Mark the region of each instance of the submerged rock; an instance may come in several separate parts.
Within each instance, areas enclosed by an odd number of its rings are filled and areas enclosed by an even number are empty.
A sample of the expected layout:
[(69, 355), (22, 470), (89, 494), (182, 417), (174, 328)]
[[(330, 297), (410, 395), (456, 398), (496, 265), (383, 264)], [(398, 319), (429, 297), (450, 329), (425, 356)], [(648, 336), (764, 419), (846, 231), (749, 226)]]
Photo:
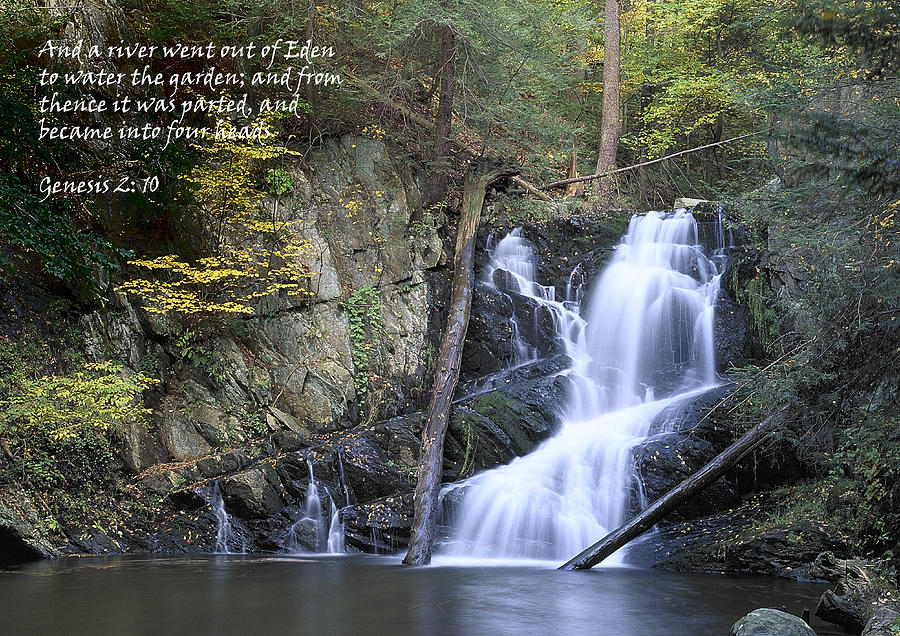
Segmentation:
[(749, 613), (735, 623), (729, 632), (729, 636), (815, 636), (815, 632), (800, 618), (776, 609), (766, 608), (760, 608)]

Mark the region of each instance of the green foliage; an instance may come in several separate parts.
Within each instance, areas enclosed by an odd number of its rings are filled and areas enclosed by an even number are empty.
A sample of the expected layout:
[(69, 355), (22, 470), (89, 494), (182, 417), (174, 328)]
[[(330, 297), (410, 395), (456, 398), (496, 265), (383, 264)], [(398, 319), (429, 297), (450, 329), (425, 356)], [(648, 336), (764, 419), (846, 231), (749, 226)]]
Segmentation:
[(267, 173), (267, 179), (268, 189), (271, 194), (278, 196), (282, 196), (293, 191), (293, 183), (289, 174), (283, 168), (270, 168)]
[[(762, 357), (771, 358), (778, 354), (777, 346), (780, 338), (780, 331), (777, 313), (774, 308), (774, 294), (765, 279), (758, 275), (746, 283), (743, 288), (735, 288), (735, 299), (748, 307), (750, 316), (750, 325), (753, 332), (753, 341)], [(738, 272), (737, 267), (731, 271)]]
[[(54, 200), (53, 204), (43, 202), (23, 188), (13, 176), (0, 174), (0, 237), (9, 244), (39, 256), (45, 272), (75, 287), (81, 286), (91, 293), (100, 288), (102, 279), (110, 273), (120, 270), (119, 260), (130, 256), (127, 251), (117, 248), (96, 233), (76, 230), (73, 226), (70, 207), (65, 200)], [(7, 269), (14, 263), (6, 262)]]
[(381, 301), (378, 289), (373, 287), (362, 287), (354, 292), (345, 302), (348, 316), (349, 335), (355, 372), (354, 376), (357, 398), (361, 406), (365, 403), (372, 382), (375, 378), (375, 370), (377, 350), (383, 336), (383, 319), (381, 313)]
[(69, 440), (79, 436), (102, 434), (120, 429), (126, 422), (143, 419), (150, 411), (137, 406), (142, 391), (149, 388), (155, 381), (137, 373), (125, 373), (121, 364), (105, 362), (84, 364), (83, 369), (68, 375), (32, 378), (21, 376), (7, 380), (4, 399), (0, 399), (0, 435), (23, 440), (35, 434), (43, 435), (54, 441)]
[[(861, 547), (876, 555), (893, 548), (900, 525), (900, 491), (900, 436), (897, 431), (900, 408), (900, 299), (897, 213), (900, 201), (885, 203), (836, 177), (829, 181), (816, 180), (799, 187), (760, 191), (744, 200), (741, 210), (745, 220), (766, 226), (758, 234), (770, 253), (755, 267), (755, 274), (738, 285), (737, 296), (749, 303), (757, 338), (776, 335), (768, 330), (775, 316), (787, 327), (775, 346), (764, 350), (773, 362), (730, 370), (744, 385), (734, 415), (747, 428), (783, 403), (791, 406), (787, 424), (776, 433), (774, 449), (794, 459), (813, 480), (825, 502), (828, 517), (837, 520), (844, 532), (858, 539)], [(787, 514), (804, 514), (796, 501), (788, 506)], [(778, 284), (778, 294), (769, 288)]]
[(174, 337), (174, 345), (182, 361), (192, 365), (199, 369), (210, 379), (220, 384), (224, 381), (227, 375), (227, 361), (223, 354), (210, 343), (204, 341), (204, 337), (199, 328), (186, 328), (175, 332)]

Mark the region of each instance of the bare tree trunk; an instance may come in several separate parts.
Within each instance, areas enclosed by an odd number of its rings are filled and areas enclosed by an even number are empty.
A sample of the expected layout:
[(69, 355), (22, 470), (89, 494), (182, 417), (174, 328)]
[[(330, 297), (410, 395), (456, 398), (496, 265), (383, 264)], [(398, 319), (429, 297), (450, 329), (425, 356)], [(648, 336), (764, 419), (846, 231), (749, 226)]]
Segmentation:
[(629, 542), (649, 529), (685, 500), (693, 496), (712, 484), (731, 466), (755, 448), (774, 427), (779, 415), (785, 411), (787, 407), (782, 407), (744, 435), (696, 473), (667, 493), (627, 523), (586, 549), (559, 568), (564, 570), (581, 569), (588, 569), (598, 564)]
[(434, 144), (432, 158), (432, 174), (426, 192), (426, 205), (431, 205), (444, 199), (447, 185), (447, 161), (449, 157), (450, 139), (452, 123), (453, 104), (456, 90), (456, 59), (457, 37), (452, 25), (446, 24), (441, 27), (441, 55), (439, 71), (440, 77), (439, 100), (434, 127)]
[[(604, 24), (604, 56), (601, 140), (597, 164), (596, 173), (607, 173), (615, 168), (618, 141), (621, 135), (620, 106), (620, 37), (619, 0), (606, 0)], [(613, 206), (615, 199), (615, 185), (611, 176), (599, 179), (595, 188), (595, 194), (601, 206), (607, 208)]]
[(516, 174), (514, 169), (488, 169), (482, 173), (474, 174), (474, 166), (466, 174), (454, 261), (454, 273), (447, 326), (443, 336), (429, 409), (425, 426), (414, 500), (415, 513), (409, 547), (403, 563), (416, 566), (427, 565), (430, 561), (443, 464), (443, 446), (451, 410), (452, 397), (457, 384), (463, 345), (467, 329), (474, 285), (474, 264), (475, 236), (487, 187), (499, 178)]

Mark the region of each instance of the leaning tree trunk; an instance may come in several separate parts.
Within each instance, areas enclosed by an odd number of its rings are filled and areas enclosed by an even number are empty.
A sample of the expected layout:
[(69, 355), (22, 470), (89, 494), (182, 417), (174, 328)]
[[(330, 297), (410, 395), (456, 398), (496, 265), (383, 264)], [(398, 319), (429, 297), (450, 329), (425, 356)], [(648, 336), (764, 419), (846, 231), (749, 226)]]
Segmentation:
[(457, 384), (462, 350), (468, 323), (474, 284), (474, 265), (475, 235), (487, 187), (501, 177), (514, 175), (516, 171), (508, 169), (490, 169), (476, 175), (471, 167), (466, 175), (456, 247), (450, 308), (435, 375), (433, 392), (428, 411), (419, 463), (418, 478), (414, 498), (415, 514), (411, 534), (409, 549), (403, 561), (405, 565), (426, 566), (430, 561), (443, 464), (443, 445), (451, 411), (452, 398)]
[[(620, 106), (620, 17), (619, 0), (606, 0), (604, 23), (604, 55), (601, 140), (596, 169), (596, 173), (607, 173), (615, 168), (618, 141), (621, 135)], [(595, 193), (600, 205), (605, 208), (612, 207), (615, 199), (615, 184), (612, 176), (604, 176), (596, 182)]]
[(667, 493), (627, 523), (586, 549), (559, 568), (564, 570), (581, 569), (588, 569), (598, 564), (629, 542), (649, 529), (685, 500), (693, 496), (715, 482), (725, 471), (757, 446), (774, 426), (778, 416), (787, 409), (783, 407), (745, 434), (700, 470)]

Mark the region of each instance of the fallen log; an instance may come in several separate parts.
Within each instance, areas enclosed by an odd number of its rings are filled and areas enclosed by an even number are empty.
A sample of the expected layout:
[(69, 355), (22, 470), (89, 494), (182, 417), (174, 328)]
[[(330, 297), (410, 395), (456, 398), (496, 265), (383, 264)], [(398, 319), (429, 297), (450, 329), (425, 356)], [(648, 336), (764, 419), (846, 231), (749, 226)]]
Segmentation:
[(553, 199), (545, 193), (540, 191), (537, 187), (518, 176), (512, 176), (511, 181), (522, 187), (527, 192), (547, 202), (551, 202)]
[(644, 167), (652, 165), (687, 154), (727, 144), (735, 141), (770, 132), (767, 130), (762, 130), (721, 141), (697, 147), (684, 150), (662, 157), (621, 168), (580, 177), (569, 178), (536, 187), (540, 191), (567, 186), (571, 184), (587, 182)]
[(601, 562), (625, 545), (651, 528), (666, 515), (687, 499), (697, 494), (716, 481), (726, 470), (759, 445), (775, 426), (779, 416), (787, 409), (783, 406), (745, 434), (696, 473), (671, 490), (628, 522), (586, 549), (560, 567), (560, 570), (589, 569)]
[(449, 312), (440, 350), (432, 395), (428, 409), (419, 464), (418, 479), (414, 496), (414, 515), (408, 551), (403, 561), (405, 565), (422, 566), (430, 562), (442, 472), (444, 440), (449, 421), (453, 396), (458, 380), (462, 350), (467, 329), (475, 280), (474, 269), (475, 234), (479, 221), (487, 187), (496, 180), (517, 174), (516, 170), (505, 168), (488, 168), (480, 171), (476, 164), (466, 173), (454, 260), (454, 269)]

